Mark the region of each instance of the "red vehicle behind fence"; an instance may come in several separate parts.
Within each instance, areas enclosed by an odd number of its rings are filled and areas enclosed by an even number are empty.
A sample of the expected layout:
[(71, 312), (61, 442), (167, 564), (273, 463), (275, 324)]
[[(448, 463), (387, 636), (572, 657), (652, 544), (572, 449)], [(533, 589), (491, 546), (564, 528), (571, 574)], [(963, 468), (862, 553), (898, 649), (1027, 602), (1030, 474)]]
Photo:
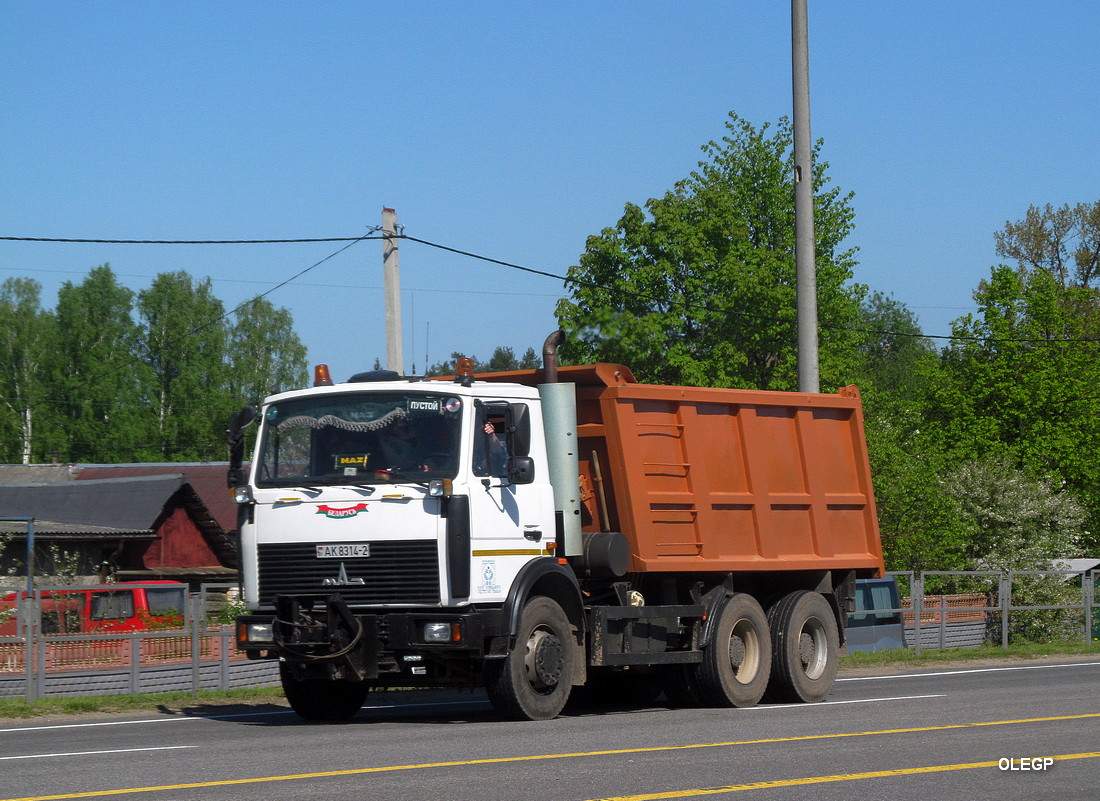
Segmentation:
[[(68, 590), (51, 590), (40, 592), (41, 630), (43, 634), (69, 634), (175, 628), (183, 626), (188, 585), (173, 581), (149, 581), (145, 582), (127, 582)], [(17, 593), (11, 592), (0, 598), (0, 636), (13, 636), (18, 634), (16, 614)], [(17, 597), (27, 598), (24, 590)]]

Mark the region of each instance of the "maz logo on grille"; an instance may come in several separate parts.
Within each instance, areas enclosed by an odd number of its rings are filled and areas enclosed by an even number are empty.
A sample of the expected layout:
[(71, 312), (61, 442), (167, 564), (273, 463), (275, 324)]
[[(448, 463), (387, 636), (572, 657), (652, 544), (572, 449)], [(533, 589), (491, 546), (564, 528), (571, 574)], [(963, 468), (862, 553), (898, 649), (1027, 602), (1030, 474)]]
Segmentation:
[(338, 574), (336, 578), (327, 577), (322, 580), (322, 586), (338, 586), (365, 585), (365, 580), (360, 577), (351, 578), (347, 575), (344, 563), (340, 562)]

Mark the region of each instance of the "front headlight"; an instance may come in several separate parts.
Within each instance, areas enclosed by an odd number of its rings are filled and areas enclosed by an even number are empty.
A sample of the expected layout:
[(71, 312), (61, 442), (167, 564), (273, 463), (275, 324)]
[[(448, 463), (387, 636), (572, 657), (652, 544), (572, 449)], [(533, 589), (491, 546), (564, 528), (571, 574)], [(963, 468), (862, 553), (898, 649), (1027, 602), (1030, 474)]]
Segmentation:
[(422, 625), (422, 641), (426, 643), (436, 643), (457, 642), (461, 640), (461, 631), (459, 622), (429, 622)]
[(246, 640), (249, 642), (273, 642), (273, 624), (270, 622), (255, 622), (246, 624)]

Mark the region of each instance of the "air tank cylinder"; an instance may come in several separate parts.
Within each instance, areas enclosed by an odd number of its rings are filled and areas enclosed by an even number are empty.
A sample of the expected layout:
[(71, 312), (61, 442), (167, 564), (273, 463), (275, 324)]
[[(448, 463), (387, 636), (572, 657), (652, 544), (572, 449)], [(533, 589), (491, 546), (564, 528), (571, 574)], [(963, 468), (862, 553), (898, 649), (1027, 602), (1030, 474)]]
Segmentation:
[(555, 509), (561, 516), (563, 527), (563, 541), (558, 543), (558, 554), (564, 556), (582, 556), (584, 551), (581, 530), (581, 511), (579, 477), (578, 438), (576, 423), (576, 404), (575, 383), (547, 383), (538, 385), (538, 389), (542, 402), (548, 457), (548, 467), (554, 493)]

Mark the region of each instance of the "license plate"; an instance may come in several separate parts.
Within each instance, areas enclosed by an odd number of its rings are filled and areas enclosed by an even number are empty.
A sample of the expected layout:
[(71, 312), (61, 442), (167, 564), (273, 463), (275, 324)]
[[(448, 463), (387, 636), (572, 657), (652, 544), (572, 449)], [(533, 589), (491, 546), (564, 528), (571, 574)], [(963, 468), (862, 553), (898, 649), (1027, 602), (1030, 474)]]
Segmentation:
[(361, 558), (370, 556), (370, 547), (369, 543), (341, 543), (339, 544), (332, 544), (316, 545), (316, 558)]

